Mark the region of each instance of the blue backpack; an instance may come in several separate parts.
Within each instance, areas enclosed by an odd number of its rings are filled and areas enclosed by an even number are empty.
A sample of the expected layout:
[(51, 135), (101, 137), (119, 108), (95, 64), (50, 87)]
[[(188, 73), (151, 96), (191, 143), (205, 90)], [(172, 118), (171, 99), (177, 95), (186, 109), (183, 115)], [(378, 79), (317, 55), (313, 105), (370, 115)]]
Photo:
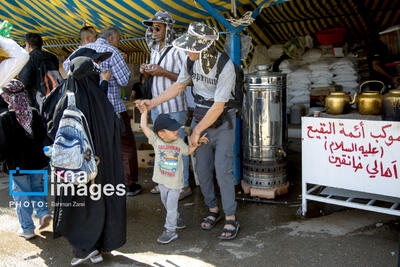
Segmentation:
[(55, 169), (57, 175), (62, 178), (68, 183), (79, 184), (85, 184), (92, 180), (93, 183), (97, 173), (97, 167), (99, 160), (97, 156), (95, 156), (95, 152), (89, 127), (86, 119), (83, 113), (76, 107), (75, 100), (75, 96), (73, 92), (67, 92), (68, 102), (68, 106), (64, 111), (57, 130), (51, 156), (52, 161), (52, 165)]

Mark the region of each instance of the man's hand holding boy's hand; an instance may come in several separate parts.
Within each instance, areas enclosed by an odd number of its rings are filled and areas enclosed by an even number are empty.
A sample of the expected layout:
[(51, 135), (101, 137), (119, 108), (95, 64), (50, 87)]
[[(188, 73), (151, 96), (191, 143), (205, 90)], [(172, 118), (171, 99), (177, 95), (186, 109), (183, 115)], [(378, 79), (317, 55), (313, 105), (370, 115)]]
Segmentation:
[(144, 107), (147, 109), (145, 110), (150, 110), (154, 108), (154, 106), (151, 101), (150, 99), (145, 99), (143, 100), (144, 99), (135, 101), (136, 104), (139, 109), (142, 107)]
[(142, 105), (141, 102), (141, 100), (136, 100), (135, 102), (136, 106), (139, 110), (142, 115), (144, 112), (147, 112), (147, 108), (146, 105)]
[(209, 141), (210, 140), (206, 137), (207, 133), (206, 133), (201, 137), (200, 137), (198, 141), (198, 145), (200, 145), (204, 143), (205, 144), (207, 144)]
[(193, 153), (202, 143), (207, 144), (209, 141), (210, 140), (206, 137), (207, 133), (204, 134), (204, 135), (198, 138), (196, 142), (189, 142), (189, 154)]

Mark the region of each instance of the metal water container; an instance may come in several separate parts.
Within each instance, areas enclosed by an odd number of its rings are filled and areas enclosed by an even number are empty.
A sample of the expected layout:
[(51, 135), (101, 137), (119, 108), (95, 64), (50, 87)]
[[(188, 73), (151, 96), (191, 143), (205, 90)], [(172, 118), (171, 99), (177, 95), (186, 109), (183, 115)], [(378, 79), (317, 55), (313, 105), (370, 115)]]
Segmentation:
[(257, 72), (246, 75), (245, 80), (246, 95), (244, 100), (243, 117), (243, 180), (248, 186), (260, 188), (273, 188), (281, 186), (285, 184), (287, 179), (286, 168), (287, 131), (286, 108), (286, 74), (267, 72), (265, 69), (259, 68)]

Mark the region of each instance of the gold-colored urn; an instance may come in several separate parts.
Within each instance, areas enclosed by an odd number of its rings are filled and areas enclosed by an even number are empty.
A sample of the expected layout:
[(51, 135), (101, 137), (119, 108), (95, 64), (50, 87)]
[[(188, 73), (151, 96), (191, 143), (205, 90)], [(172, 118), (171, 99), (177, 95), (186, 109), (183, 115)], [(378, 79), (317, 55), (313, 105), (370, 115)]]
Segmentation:
[(325, 102), (325, 104), (326, 110), (328, 114), (336, 115), (348, 113), (350, 110), (350, 106), (355, 103), (357, 97), (357, 93), (354, 94), (353, 100), (351, 100), (349, 93), (350, 92), (332, 92), (326, 97)]
[[(381, 114), (382, 108), (382, 92), (384, 91), (385, 87), (384, 83), (380, 81), (374, 80), (370, 80), (372, 81), (367, 81), (361, 84), (360, 87), (359, 91), (360, 95), (358, 96), (357, 103), (357, 108), (359, 113), (365, 115), (377, 115)], [(375, 91), (362, 92), (363, 86), (369, 83), (380, 83), (382, 86), (381, 92)]]
[(400, 89), (395, 89), (390, 91), (382, 97), (382, 118), (383, 120), (392, 121), (400, 121)]

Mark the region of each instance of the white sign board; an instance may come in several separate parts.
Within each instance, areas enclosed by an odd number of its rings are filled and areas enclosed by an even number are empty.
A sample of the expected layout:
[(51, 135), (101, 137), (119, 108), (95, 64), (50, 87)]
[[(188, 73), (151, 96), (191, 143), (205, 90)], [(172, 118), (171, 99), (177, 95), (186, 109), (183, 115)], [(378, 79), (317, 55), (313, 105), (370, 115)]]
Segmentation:
[(336, 119), (302, 117), (302, 176), (303, 182), (308, 183), (352, 190), (395, 197), (400, 197), (400, 122)]

